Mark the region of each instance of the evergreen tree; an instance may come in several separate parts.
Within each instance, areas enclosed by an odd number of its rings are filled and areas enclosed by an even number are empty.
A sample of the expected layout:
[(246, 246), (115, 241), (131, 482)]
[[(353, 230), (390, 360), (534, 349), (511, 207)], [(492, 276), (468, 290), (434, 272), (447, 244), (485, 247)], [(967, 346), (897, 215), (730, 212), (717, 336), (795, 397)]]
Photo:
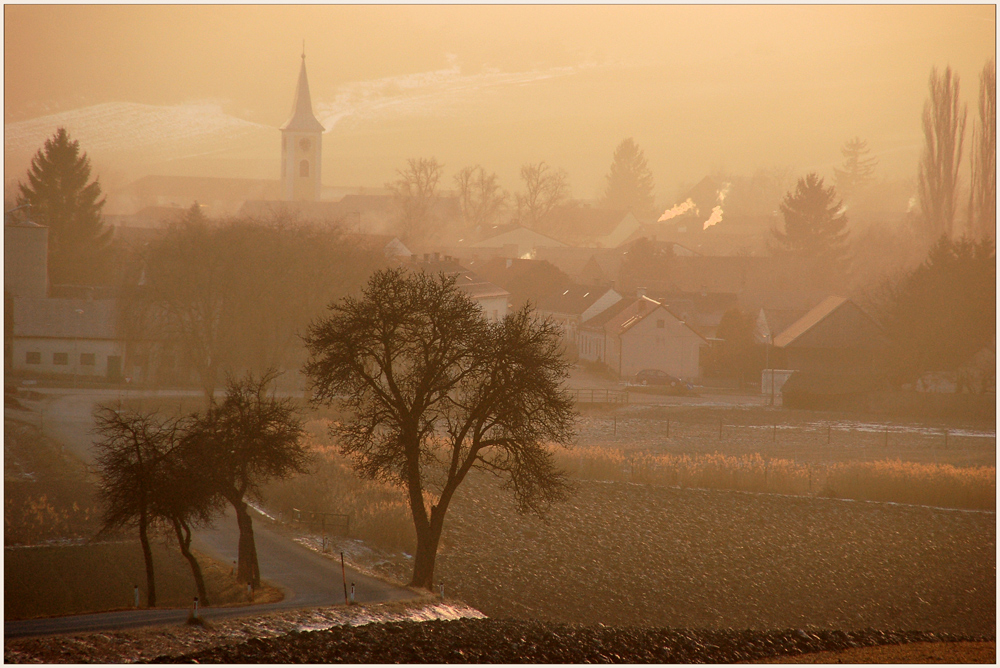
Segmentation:
[(607, 184), (602, 202), (606, 208), (617, 209), (626, 209), (639, 216), (645, 216), (653, 212), (653, 178), (648, 166), (643, 152), (632, 138), (625, 138), (615, 150), (610, 170), (606, 178)]
[(875, 169), (878, 163), (877, 158), (869, 157), (870, 150), (866, 141), (856, 137), (845, 143), (841, 150), (844, 160), (842, 169), (834, 168), (837, 189), (844, 198), (849, 200), (873, 180)]
[(824, 187), (823, 179), (813, 172), (799, 179), (794, 192), (788, 192), (780, 205), (785, 225), (784, 233), (774, 228), (772, 232), (777, 242), (776, 250), (828, 263), (830, 268), (843, 259), (846, 253), (847, 218), (843, 211), (842, 202), (837, 200), (834, 187)]
[(71, 141), (65, 128), (59, 128), (35, 155), (27, 175), (28, 184), (19, 183), (18, 205), (30, 204), (30, 216), (33, 222), (49, 227), (49, 255), (48, 259), (49, 279), (52, 284), (92, 284), (108, 280), (110, 229), (105, 229), (101, 216), (104, 199), (97, 179), (89, 183), (91, 168), (88, 156), (80, 151), (78, 141)]

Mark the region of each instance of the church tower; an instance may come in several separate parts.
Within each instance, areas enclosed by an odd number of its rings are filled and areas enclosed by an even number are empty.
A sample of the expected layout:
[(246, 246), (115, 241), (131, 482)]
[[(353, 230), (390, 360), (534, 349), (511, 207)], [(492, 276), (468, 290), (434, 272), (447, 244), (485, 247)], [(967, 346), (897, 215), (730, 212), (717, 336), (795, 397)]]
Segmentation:
[(297, 85), (291, 118), (280, 128), (282, 135), (281, 166), (281, 185), (282, 199), (288, 201), (315, 201), (320, 199), (321, 187), (322, 135), (324, 128), (315, 117), (313, 113), (305, 65), (305, 55), (303, 50), (301, 67)]

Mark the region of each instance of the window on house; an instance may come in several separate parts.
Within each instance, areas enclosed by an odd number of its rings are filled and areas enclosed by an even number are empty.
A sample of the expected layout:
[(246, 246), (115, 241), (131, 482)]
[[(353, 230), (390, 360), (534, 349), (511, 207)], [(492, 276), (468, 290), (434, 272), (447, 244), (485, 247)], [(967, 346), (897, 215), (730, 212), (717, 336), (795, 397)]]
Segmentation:
[(68, 353), (53, 353), (53, 365), (68, 365)]
[(41, 356), (40, 352), (26, 352), (26, 364), (41, 364)]
[(661, 329), (665, 328), (665, 320), (663, 319), (657, 319), (656, 326), (657, 328)]
[(80, 358), (80, 364), (83, 366), (95, 366), (95, 353), (81, 353)]
[(308, 160), (302, 160), (299, 165), (300, 177), (309, 177), (309, 164)]

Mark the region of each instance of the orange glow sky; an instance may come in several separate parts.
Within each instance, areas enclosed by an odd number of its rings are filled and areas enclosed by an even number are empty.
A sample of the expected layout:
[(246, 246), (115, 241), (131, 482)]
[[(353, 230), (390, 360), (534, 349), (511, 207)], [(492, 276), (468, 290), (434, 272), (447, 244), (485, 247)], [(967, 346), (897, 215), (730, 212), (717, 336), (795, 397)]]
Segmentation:
[[(324, 180), (328, 185), (382, 186), (407, 157), (434, 156), (446, 165), (446, 177), (474, 162), (499, 173), (505, 186), (516, 190), (518, 166), (541, 159), (568, 170), (575, 197), (597, 197), (616, 143), (631, 135), (645, 151), (656, 182), (657, 201), (671, 199), (681, 183), (693, 183), (715, 168), (748, 174), (758, 167), (781, 166), (830, 174), (844, 140), (861, 135), (879, 157), (882, 177), (914, 176), (921, 141), (920, 116), (931, 66), (951, 66), (960, 76), (973, 120), (980, 68), (995, 52), (994, 6), (436, 6), (9, 6), (5, 6), (5, 165), (10, 179), (57, 124), (65, 124), (92, 156), (96, 169), (112, 182), (151, 172), (277, 178), (277, 128), (288, 116), (304, 38), (314, 106), (328, 130), (324, 140)], [(138, 120), (142, 114), (169, 113), (191, 104), (216, 112), (212, 124), (229, 129), (183, 139), (154, 137), (156, 124)], [(122, 104), (144, 105), (121, 117)], [(99, 105), (100, 114), (81, 114)]]

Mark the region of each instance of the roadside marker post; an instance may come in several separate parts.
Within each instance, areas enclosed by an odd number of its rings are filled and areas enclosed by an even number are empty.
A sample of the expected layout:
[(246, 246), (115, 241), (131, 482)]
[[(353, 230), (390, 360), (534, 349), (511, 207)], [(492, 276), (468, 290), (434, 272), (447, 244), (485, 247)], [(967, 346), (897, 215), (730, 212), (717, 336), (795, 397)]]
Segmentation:
[(193, 600), (194, 605), (193, 612), (193, 617), (194, 619), (198, 619), (199, 598), (196, 595)]
[(349, 600), (350, 605), (354, 605), (355, 603), (355, 585), (352, 581), (350, 591), (350, 602)]
[(348, 595), (346, 576), (346, 570), (344, 562), (344, 555), (341, 551), (342, 572), (345, 600), (345, 604), (349, 606), (350, 602)]
[(949, 431), (946, 429), (944, 433), (944, 449), (947, 449), (948, 445), (948, 437)]
[(139, 607), (139, 590), (138, 585), (134, 585), (134, 607), (137, 608)]

